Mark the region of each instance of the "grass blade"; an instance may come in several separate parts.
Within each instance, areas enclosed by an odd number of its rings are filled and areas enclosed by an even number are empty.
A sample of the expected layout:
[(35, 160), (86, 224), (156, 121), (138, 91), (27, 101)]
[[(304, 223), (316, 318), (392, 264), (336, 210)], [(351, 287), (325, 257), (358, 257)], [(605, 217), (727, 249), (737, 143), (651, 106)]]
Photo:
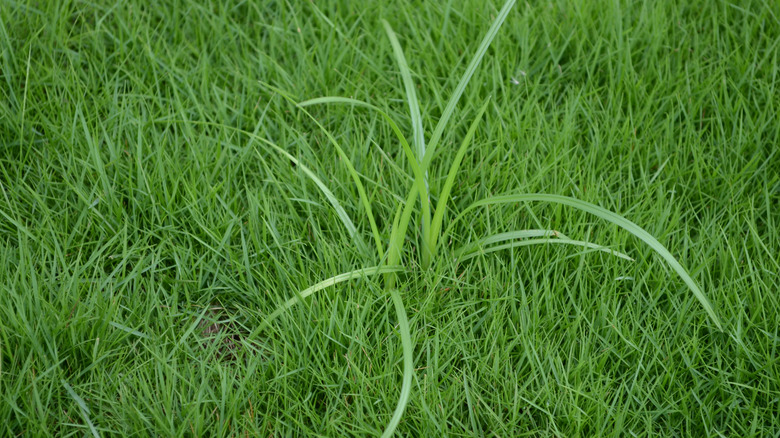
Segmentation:
[[(380, 260), (384, 253), (382, 240), (377, 227), (372, 208), (364, 187), (360, 179), (360, 176), (354, 167), (351, 161), (333, 136), (318, 120), (302, 107), (297, 104), (294, 99), (282, 90), (265, 83), (261, 83), (266, 87), (275, 92), (297, 107), (319, 127), (321, 131), (325, 134), (329, 141), (335, 148), (341, 159), (346, 166), (353, 180), (358, 191), (361, 202), (368, 218)], [(265, 140), (266, 143), (271, 143)]]
[[(182, 123), (186, 122), (195, 125), (212, 126), (231, 130), (245, 135), (256, 141), (260, 142), (283, 155), (301, 168), (304, 172), (324, 194), (335, 210), (340, 219), (347, 229), (353, 239), (357, 242), (363, 243), (355, 243), (362, 248), (368, 248), (358, 231), (336, 197), (327, 187), (312, 171), (293, 156), (273, 142), (250, 131), (219, 123), (204, 121), (165, 120), (164, 123)], [(346, 164), (351, 175), (356, 184), (365, 211), (368, 216), (380, 260), (384, 253), (384, 247), (375, 222), (372, 209), (366, 195), (362, 184), (359, 180), (359, 176), (348, 158), (344, 154), (341, 159)], [(313, 121), (323, 130), (328, 138), (332, 140), (332, 136), (315, 120)], [(335, 143), (337, 150), (342, 154), (339, 144)], [(313, 118), (309, 113), (304, 111), (309, 117)], [(156, 121), (160, 124), (164, 121)], [(271, 87), (274, 91), (278, 89)]]
[(516, 0), (508, 0), (504, 5), (483, 39), (477, 51), (465, 71), (449, 100), (440, 118), (430, 139), (423, 161), (423, 168), (427, 169), (437, 146), (460, 98), (489, 47), (509, 13)]
[(82, 416), (87, 424), (92, 434), (95, 438), (99, 438), (100, 436), (90, 418), (90, 412), (87, 405), (84, 401), (73, 389), (65, 379), (61, 379), (61, 383), (70, 397), (74, 400), (81, 410)]
[(451, 165), (444, 185), (443, 185), (435, 211), (431, 226), (431, 238), (430, 247), (434, 254), (437, 252), (438, 237), (449, 196), (462, 160), (465, 154), (486, 109), (490, 101), (489, 97), (481, 108), (472, 122)]
[[(373, 110), (380, 114), (388, 123), (391, 128), (398, 138), (410, 164), (417, 183), (419, 184), (418, 189), (426, 189), (423, 184), (424, 178), (423, 170), (415, 157), (411, 147), (398, 126), (392, 118), (384, 111), (376, 106), (360, 100), (349, 98), (329, 96), (307, 100), (297, 104), (302, 107), (318, 104), (340, 103), (353, 105), (368, 108)], [(420, 193), (427, 193), (426, 190)]]
[(382, 435), (382, 438), (388, 438), (392, 436), (400, 421), (410, 398), (411, 390), (411, 383), (414, 371), (413, 364), (413, 349), (409, 325), (406, 313), (398, 290), (394, 289), (391, 292), (391, 296), (394, 303), (399, 325), (399, 330), (402, 343), (404, 367), (401, 390), (397, 406), (391, 419)]
[(570, 197), (548, 194), (517, 194), (492, 197), (480, 200), (470, 205), (453, 221), (448, 230), (465, 215), (472, 210), (479, 207), (488, 205), (538, 201), (555, 203), (570, 206), (592, 214), (617, 225), (634, 235), (647, 244), (666, 261), (669, 265), (682, 279), (702, 305), (704, 309), (720, 331), (724, 331), (721, 323), (712, 305), (700, 288), (687, 271), (663, 245), (649, 233), (631, 221), (617, 214), (596, 205)]
[(301, 291), (293, 297), (280, 306), (264, 320), (256, 330), (254, 334), (261, 332), (272, 322), (285, 311), (309, 296), (319, 291), (336, 284), (354, 279), (381, 274), (398, 272), (404, 269), (398, 266), (376, 266), (367, 268), (359, 269), (340, 274), (322, 281)]
[(144, 333), (126, 326), (122, 324), (114, 322), (115, 321), (110, 321), (109, 324), (110, 325), (118, 329), (139, 337), (146, 339), (150, 339), (150, 336)]
[[(433, 247), (429, 245), (430, 239), (430, 205), (428, 200), (427, 189), (423, 172), (402, 132), (395, 122), (390, 118), (388, 114), (379, 108), (366, 102), (350, 98), (336, 97), (321, 97), (301, 102), (299, 106), (307, 106), (316, 104), (339, 103), (349, 104), (366, 107), (378, 112), (387, 121), (391, 128), (395, 133), (399, 140), (415, 175), (415, 184), (414, 193), (420, 195), (422, 219), (422, 264), (426, 269), (430, 263)], [(404, 215), (406, 218), (405, 225), (402, 233), (396, 233), (394, 229), (393, 234), (403, 239), (410, 216)], [(391, 244), (396, 240), (391, 237)], [(394, 254), (396, 250), (391, 250), (390, 253)], [(388, 261), (388, 265), (396, 263)], [(406, 210), (411, 214), (411, 209)], [(407, 200), (407, 206), (411, 207)], [(396, 249), (401, 249), (399, 245)]]
[[(388, 248), (388, 252), (387, 265), (391, 266), (400, 264), (401, 256), (401, 250), (413, 210), (414, 200), (418, 193), (417, 185), (414, 185), (410, 190), (405, 203), (403, 212), (397, 225), (394, 224)], [(386, 283), (386, 290), (392, 290), (394, 286), (395, 276), (391, 275)]]
[(465, 261), (480, 255), (507, 249), (538, 244), (545, 244), (549, 243), (558, 244), (565, 244), (579, 246), (601, 251), (629, 261), (634, 261), (634, 259), (625, 254), (600, 245), (588, 242), (568, 239), (550, 238), (535, 239), (523, 240), (501, 245), (494, 246), (486, 248), (479, 247), (475, 251), (467, 252), (463, 256), (458, 258), (459, 261)]
[[(387, 34), (393, 49), (396, 61), (398, 65), (404, 85), (412, 123), (413, 135), (413, 142), (417, 155), (417, 159), (421, 164), (425, 153), (425, 146), (424, 135), (421, 116), (415, 86), (402, 48), (391, 26), (386, 20), (382, 19), (381, 21)], [(426, 186), (427, 184), (427, 168), (426, 170)]]
[(464, 245), (454, 251), (455, 258), (458, 258), (465, 253), (469, 253), (474, 251), (478, 251), (480, 247), (484, 247), (492, 244), (510, 240), (534, 238), (545, 237), (556, 237), (569, 238), (564, 235), (554, 230), (530, 229), (532, 230), (519, 230), (508, 232), (495, 234)]
[(321, 179), (320, 179), (306, 166), (288, 152), (269, 141), (263, 142), (277, 152), (283, 155), (301, 169), (312, 181), (320, 190), (334, 209), (337, 215), (358, 247), (362, 251), (366, 251), (368, 247), (352, 221), (338, 200)]

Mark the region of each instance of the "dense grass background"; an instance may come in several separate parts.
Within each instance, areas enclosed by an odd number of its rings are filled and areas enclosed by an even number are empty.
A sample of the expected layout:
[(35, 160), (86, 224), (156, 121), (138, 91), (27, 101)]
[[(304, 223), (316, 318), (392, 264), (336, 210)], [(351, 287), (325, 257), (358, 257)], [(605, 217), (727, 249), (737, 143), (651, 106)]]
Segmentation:
[[(379, 262), (356, 249), (328, 203), (302, 171), (256, 140), (264, 137), (285, 148), (320, 175), (368, 237), (368, 226), (347, 172), (317, 126), (260, 82), (284, 89), (300, 100), (326, 95), (353, 96), (383, 107), (411, 133), (401, 81), (379, 19), (388, 19), (400, 37), (415, 76), (426, 125), (431, 128), (500, 4), (489, 2), (236, 2), (173, 0), (152, 8), (142, 1), (90, 2), (0, 1), (0, 434), (10, 436), (269, 436), (378, 434), (393, 412), (401, 380), (401, 349), (392, 305), (377, 280), (358, 280), (323, 292), (290, 311), (262, 333), (252, 332), (269, 312), (300, 289), (331, 276)], [(454, 231), (453, 248), (493, 232), (545, 227), (629, 253), (636, 263), (570, 247), (540, 246), (487, 255), (462, 264), (443, 256), (428, 273), (414, 269), (416, 239), (407, 242), (409, 269), (400, 282), (411, 321), (416, 371), (411, 401), (398, 432), (412, 436), (780, 436), (780, 122), (780, 6), (774, 1), (715, 2), (524, 2), (515, 7), (467, 90), (444, 145), (456, 145), (475, 111), (489, 95), (493, 99), (453, 192), (457, 209), (487, 194), (543, 192), (573, 196), (621, 213), (659, 238), (695, 274), (725, 324), (726, 334), (716, 330), (686, 286), (642, 243), (603, 221), (567, 208), (541, 205), (482, 209)], [(312, 107), (311, 112), (337, 137), (362, 175), (385, 237), (411, 180), (398, 144), (380, 117), (355, 107)], [(443, 179), (455, 147), (442, 147), (430, 176)]]

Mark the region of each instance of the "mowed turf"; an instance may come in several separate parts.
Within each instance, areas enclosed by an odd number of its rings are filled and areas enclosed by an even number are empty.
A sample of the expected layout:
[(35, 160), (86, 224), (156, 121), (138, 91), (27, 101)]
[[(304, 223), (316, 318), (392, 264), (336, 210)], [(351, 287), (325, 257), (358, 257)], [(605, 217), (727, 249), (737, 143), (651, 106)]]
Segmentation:
[[(415, 176), (393, 130), (379, 113), (347, 104), (297, 107), (291, 103), (327, 95), (364, 100), (390, 115), (412, 145), (415, 129), (401, 70), (382, 20), (388, 20), (405, 54), (418, 99), (424, 136), (429, 139), (462, 75), (503, 4), (495, 2), (232, 2), (173, 0), (152, 8), (142, 1), (88, 2), (0, 2), (0, 436), (373, 436), (385, 431), (399, 400), (404, 369), (399, 318), (381, 275), (367, 272), (313, 293), (268, 321), (275, 311), (320, 281), (385, 262), (373, 247), (376, 234), (386, 248)], [(780, 436), (780, 43), (780, 6), (773, 1), (715, 2), (521, 2), (513, 7), (463, 94), (427, 172), (433, 206), (471, 123), (489, 100), (451, 190), (441, 251), (430, 261), (422, 260), (422, 212), (416, 199), (395, 282), (407, 313), (415, 364), (409, 400), (395, 433), (400, 436)], [(619, 213), (657, 237), (700, 285), (723, 326), (721, 331), (675, 271), (640, 239), (597, 217), (564, 205), (524, 203), (481, 206), (456, 223), (457, 214), (482, 197), (542, 193), (574, 197)], [(611, 250), (552, 244), (519, 246), (457, 257), (458, 249), (483, 244), (486, 236), (525, 229), (550, 230)], [(357, 175), (377, 223), (374, 233), (354, 179)]]

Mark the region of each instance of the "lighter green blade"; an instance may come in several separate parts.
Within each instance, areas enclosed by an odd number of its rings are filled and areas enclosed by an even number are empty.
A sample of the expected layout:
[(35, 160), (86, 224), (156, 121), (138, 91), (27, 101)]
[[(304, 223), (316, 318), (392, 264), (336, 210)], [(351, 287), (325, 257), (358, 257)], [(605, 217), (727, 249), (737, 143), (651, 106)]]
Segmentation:
[(375, 266), (351, 271), (337, 275), (322, 281), (301, 291), (277, 308), (274, 312), (267, 316), (261, 324), (255, 331), (256, 334), (263, 330), (285, 311), (309, 296), (328, 287), (333, 286), (339, 283), (355, 279), (381, 274), (398, 272), (404, 269), (398, 266)]
[(323, 181), (316, 176), (311, 170), (288, 152), (269, 141), (264, 141), (264, 143), (291, 161), (302, 170), (320, 190), (334, 209), (337, 215), (358, 247), (363, 251), (367, 250), (367, 246), (365, 242), (347, 213), (341, 204), (332, 192)]
[(374, 216), (372, 207), (360, 178), (360, 176), (347, 155), (333, 136), (318, 120), (302, 107), (297, 104), (292, 97), (282, 90), (266, 83), (261, 83), (266, 87), (275, 92), (291, 103), (295, 105), (318, 126), (336, 150), (340, 158), (347, 168), (358, 192), (361, 203), (369, 221), (378, 255), (380, 260), (384, 253), (384, 249), (381, 237), (378, 230)]
[[(399, 68), (407, 97), (413, 129), (413, 142), (417, 155), (417, 159), (422, 165), (422, 160), (425, 154), (425, 143), (419, 104), (417, 97), (416, 90), (403, 50), (392, 28), (386, 20), (382, 19), (381, 21), (387, 34), (393, 49), (395, 58)], [(426, 185), (427, 183), (427, 171), (426, 173)]]
[(469, 212), (478, 207), (496, 204), (506, 204), (538, 201), (556, 203), (573, 207), (592, 214), (617, 225), (634, 235), (647, 244), (666, 261), (673, 270), (679, 275), (701, 304), (719, 330), (723, 331), (722, 325), (712, 305), (703, 292), (687, 271), (663, 245), (649, 233), (631, 221), (615, 213), (593, 204), (573, 198), (559, 195), (543, 194), (517, 194), (492, 197), (480, 200), (470, 205), (453, 221), (447, 231), (451, 230), (452, 226)]
[(504, 5), (483, 39), (476, 53), (469, 64), (449, 100), (440, 118), (430, 139), (423, 161), (423, 168), (427, 169), (439, 142), (459, 100), (486, 52), (515, 3), (515, 0), (508, 0)]
[(484, 247), (496, 243), (512, 240), (545, 237), (557, 237), (568, 238), (555, 230), (529, 229), (531, 230), (519, 230), (495, 234), (464, 245), (454, 251), (455, 258), (459, 258), (464, 254), (478, 251), (480, 247)]
[(532, 239), (516, 241), (511, 243), (501, 245), (493, 246), (486, 248), (478, 247), (475, 251), (467, 252), (457, 259), (460, 261), (465, 261), (483, 254), (525, 246), (553, 243), (554, 244), (564, 244), (578, 246), (604, 252), (626, 260), (633, 261), (634, 259), (625, 254), (600, 245), (589, 242), (568, 239), (550, 238), (542, 238), (538, 239)]
[(475, 133), (481, 119), (489, 103), (489, 97), (478, 112), (464, 138), (454, 160), (451, 165), (440, 195), (436, 207), (431, 226), (431, 237), (430, 248), (435, 255), (437, 251), (437, 245), (442, 222), (451, 190), (455, 181), (460, 165)]
[(382, 438), (388, 438), (392, 436), (402, 417), (411, 395), (411, 384), (414, 371), (413, 364), (413, 348), (408, 319), (399, 293), (396, 289), (392, 289), (391, 295), (395, 308), (398, 320), (399, 332), (402, 342), (404, 368), (402, 380), (402, 386), (397, 406), (391, 419), (382, 435)]

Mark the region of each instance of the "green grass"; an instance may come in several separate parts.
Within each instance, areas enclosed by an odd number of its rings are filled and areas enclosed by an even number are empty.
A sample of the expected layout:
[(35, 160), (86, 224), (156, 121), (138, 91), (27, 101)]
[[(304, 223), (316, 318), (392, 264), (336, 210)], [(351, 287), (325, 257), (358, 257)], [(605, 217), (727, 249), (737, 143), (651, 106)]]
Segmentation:
[[(133, 0), (110, 6), (84, 2), (5, 2), (0, 5), (0, 428), (5, 436), (211, 436), (380, 435), (390, 423), (406, 378), (412, 388), (396, 434), (414, 436), (780, 436), (780, 155), (779, 91), (780, 9), (774, 2), (627, 3), (525, 2), (514, 6), (454, 108), (447, 104), (502, 5), (479, 2), (404, 2), (394, 6), (353, 2), (227, 3), (180, 0), (155, 9)], [(620, 214), (658, 239), (711, 301), (716, 320), (665, 259), (621, 227), (569, 206), (519, 202), (534, 193), (572, 197)], [(320, 96), (340, 96), (373, 104), (398, 125), (415, 156), (432, 151), (422, 186), (391, 127), (379, 112), (352, 105), (294, 105)], [(440, 242), (433, 226), (449, 172), (470, 126), (475, 126), (443, 213)], [(535, 244), (502, 238), (517, 230), (538, 230), (530, 238), (551, 239), (550, 229), (589, 246)], [(369, 269), (387, 263), (387, 248), (399, 248), (400, 272)], [(382, 20), (387, 19), (409, 66), (405, 74)], [(412, 187), (430, 189), (429, 219)], [(411, 222), (406, 233), (397, 233), (406, 204)], [(490, 197), (509, 202), (472, 208), (472, 203)], [(451, 110), (447, 128), (434, 127)], [(380, 274), (394, 278), (390, 292)], [(490, 98), (480, 122), (471, 124)]]

